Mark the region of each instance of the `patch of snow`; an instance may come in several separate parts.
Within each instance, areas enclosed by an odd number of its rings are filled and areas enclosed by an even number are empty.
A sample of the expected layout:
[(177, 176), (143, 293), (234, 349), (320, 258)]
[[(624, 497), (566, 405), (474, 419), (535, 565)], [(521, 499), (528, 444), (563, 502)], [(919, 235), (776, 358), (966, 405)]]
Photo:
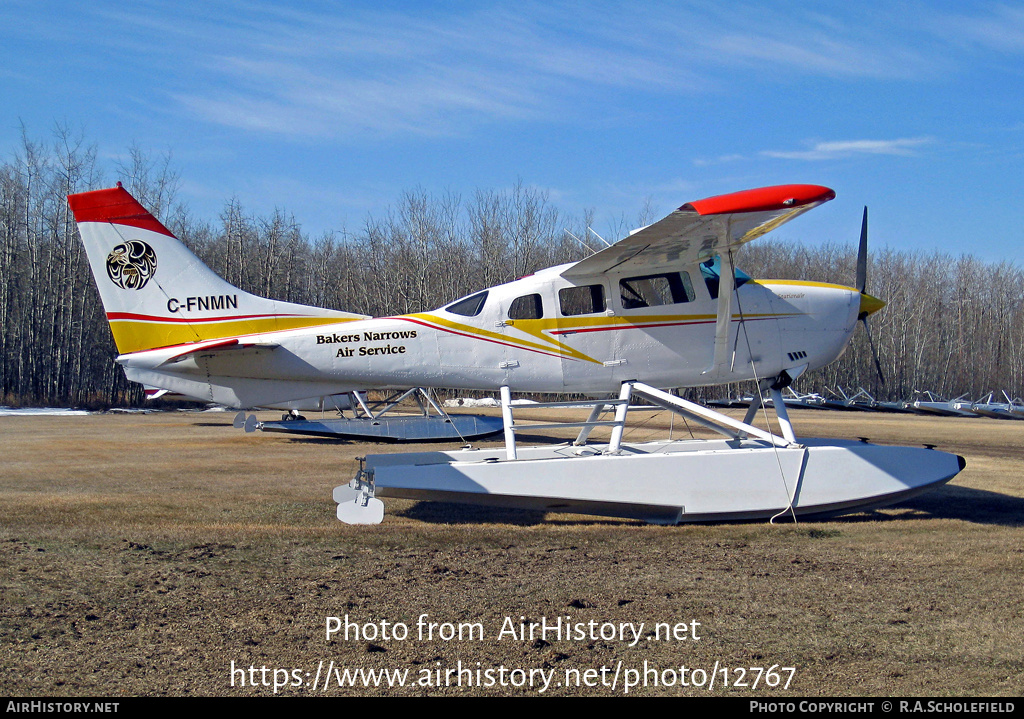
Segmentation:
[(22, 408), (0, 407), (0, 416), (36, 416), (40, 415), (61, 416), (69, 416), (88, 415), (93, 413), (86, 410), (78, 410), (67, 408)]

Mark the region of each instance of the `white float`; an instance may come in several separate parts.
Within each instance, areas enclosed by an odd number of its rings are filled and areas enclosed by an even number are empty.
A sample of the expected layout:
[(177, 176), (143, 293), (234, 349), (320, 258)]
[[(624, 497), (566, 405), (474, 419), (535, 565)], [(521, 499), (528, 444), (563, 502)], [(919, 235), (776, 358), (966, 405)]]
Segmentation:
[[(558, 512), (571, 512), (638, 519), (657, 524), (768, 519), (776, 516), (825, 517), (888, 505), (914, 496), (949, 481), (965, 466), (962, 457), (928, 448), (882, 446), (860, 441), (795, 439), (778, 389), (772, 390), (783, 437), (769, 433), (749, 425), (760, 403), (756, 401), (742, 422), (640, 383), (625, 383), (618, 399), (595, 403), (588, 421), (561, 425), (583, 428), (575, 443), (517, 448), (514, 433), (539, 426), (515, 424), (507, 391), (502, 393), (507, 445), (503, 448), (369, 455), (353, 481), (334, 490), (341, 520), (351, 523), (375, 523), (383, 519), (382, 507), (369, 501), (387, 497), (456, 502)], [(633, 394), (720, 432), (726, 439), (623, 443), (622, 431)], [(611, 425), (613, 438), (606, 444), (586, 444), (586, 437), (594, 426)], [(596, 420), (601, 410), (614, 405), (617, 417), (608, 423)], [(558, 407), (582, 403), (551, 403)]]

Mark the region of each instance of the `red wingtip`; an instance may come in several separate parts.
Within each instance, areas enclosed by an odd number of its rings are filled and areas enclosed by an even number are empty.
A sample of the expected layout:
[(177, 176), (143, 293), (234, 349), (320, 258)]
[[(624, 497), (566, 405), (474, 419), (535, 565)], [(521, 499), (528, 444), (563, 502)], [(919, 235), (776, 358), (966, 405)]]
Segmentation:
[(127, 191), (118, 182), (117, 187), (76, 194), (68, 195), (68, 202), (77, 222), (107, 222), (149, 230), (173, 237), (172, 233), (168, 230)]
[(802, 185), (797, 184), (766, 187), (717, 196), (689, 203), (681, 208), (696, 211), (699, 215), (722, 214), (779, 210), (824, 202), (835, 198), (835, 192), (827, 187), (815, 185)]

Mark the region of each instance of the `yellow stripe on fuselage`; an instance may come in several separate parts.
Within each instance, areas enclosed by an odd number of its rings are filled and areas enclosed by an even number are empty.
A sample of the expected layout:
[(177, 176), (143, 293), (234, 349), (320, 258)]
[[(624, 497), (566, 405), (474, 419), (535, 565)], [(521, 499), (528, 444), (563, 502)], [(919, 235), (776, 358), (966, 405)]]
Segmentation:
[[(538, 330), (529, 333), (544, 341), (544, 345), (484, 329), (479, 327), (449, 320), (429, 313), (419, 313), (403, 316), (413, 319), (418, 322), (432, 324), (443, 330), (451, 331), (503, 344), (508, 344), (549, 354), (554, 353), (573, 358), (592, 362), (601, 363), (556, 340), (543, 334)], [(520, 322), (550, 323), (556, 320), (515, 320), (509, 322), (510, 326), (519, 327)]]
[(773, 280), (761, 279), (759, 280), (750, 280), (748, 284), (755, 284), (763, 286), (770, 285), (779, 285), (802, 286), (836, 289), (845, 290), (852, 292), (858, 292), (853, 288), (836, 284), (812, 281), (796, 280)]
[(226, 338), (334, 324), (353, 321), (359, 318), (329, 317), (300, 317), (272, 316), (234, 320), (197, 322), (163, 322), (156, 318), (152, 320), (122, 319), (110, 319), (110, 325), (118, 351), (122, 354), (207, 340)]
[[(485, 340), (597, 364), (603, 363), (581, 352), (551, 335), (564, 333), (623, 330), (653, 328), (658, 326), (708, 323), (716, 321), (716, 314), (620, 316), (605, 315), (567, 318), (548, 318), (524, 320), (506, 320), (507, 325), (539, 340), (535, 342), (440, 317), (429, 312), (403, 316), (420, 323), (432, 324), (439, 329), (450, 331)], [(788, 316), (775, 313), (745, 314), (744, 319), (752, 320)], [(741, 319), (739, 314), (733, 314), (734, 321)]]

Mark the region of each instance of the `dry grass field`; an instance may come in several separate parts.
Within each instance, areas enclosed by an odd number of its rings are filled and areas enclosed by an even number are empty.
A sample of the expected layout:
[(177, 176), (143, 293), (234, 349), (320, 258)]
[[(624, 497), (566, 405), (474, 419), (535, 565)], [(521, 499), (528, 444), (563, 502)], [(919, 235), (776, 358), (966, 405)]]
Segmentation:
[[(817, 523), (763, 523), (662, 527), (615, 520), (389, 500), (386, 521), (377, 527), (349, 527), (336, 522), (330, 490), (354, 476), (356, 456), (405, 448), (235, 431), (230, 414), (182, 413), (64, 417), (0, 417), (0, 595), (0, 664), (5, 694), (34, 696), (251, 695), (555, 695), (906, 696), (1020, 696), (1024, 671), (1024, 422), (803, 411), (792, 413), (799, 435), (871, 438), (878, 443), (933, 444), (966, 457), (967, 467), (949, 486), (894, 508)], [(506, 629), (560, 619), (580, 629), (572, 636), (523, 637)], [(666, 432), (666, 417), (651, 417), (627, 439), (638, 441)], [(351, 635), (325, 636), (328, 617), (347, 617)]]

